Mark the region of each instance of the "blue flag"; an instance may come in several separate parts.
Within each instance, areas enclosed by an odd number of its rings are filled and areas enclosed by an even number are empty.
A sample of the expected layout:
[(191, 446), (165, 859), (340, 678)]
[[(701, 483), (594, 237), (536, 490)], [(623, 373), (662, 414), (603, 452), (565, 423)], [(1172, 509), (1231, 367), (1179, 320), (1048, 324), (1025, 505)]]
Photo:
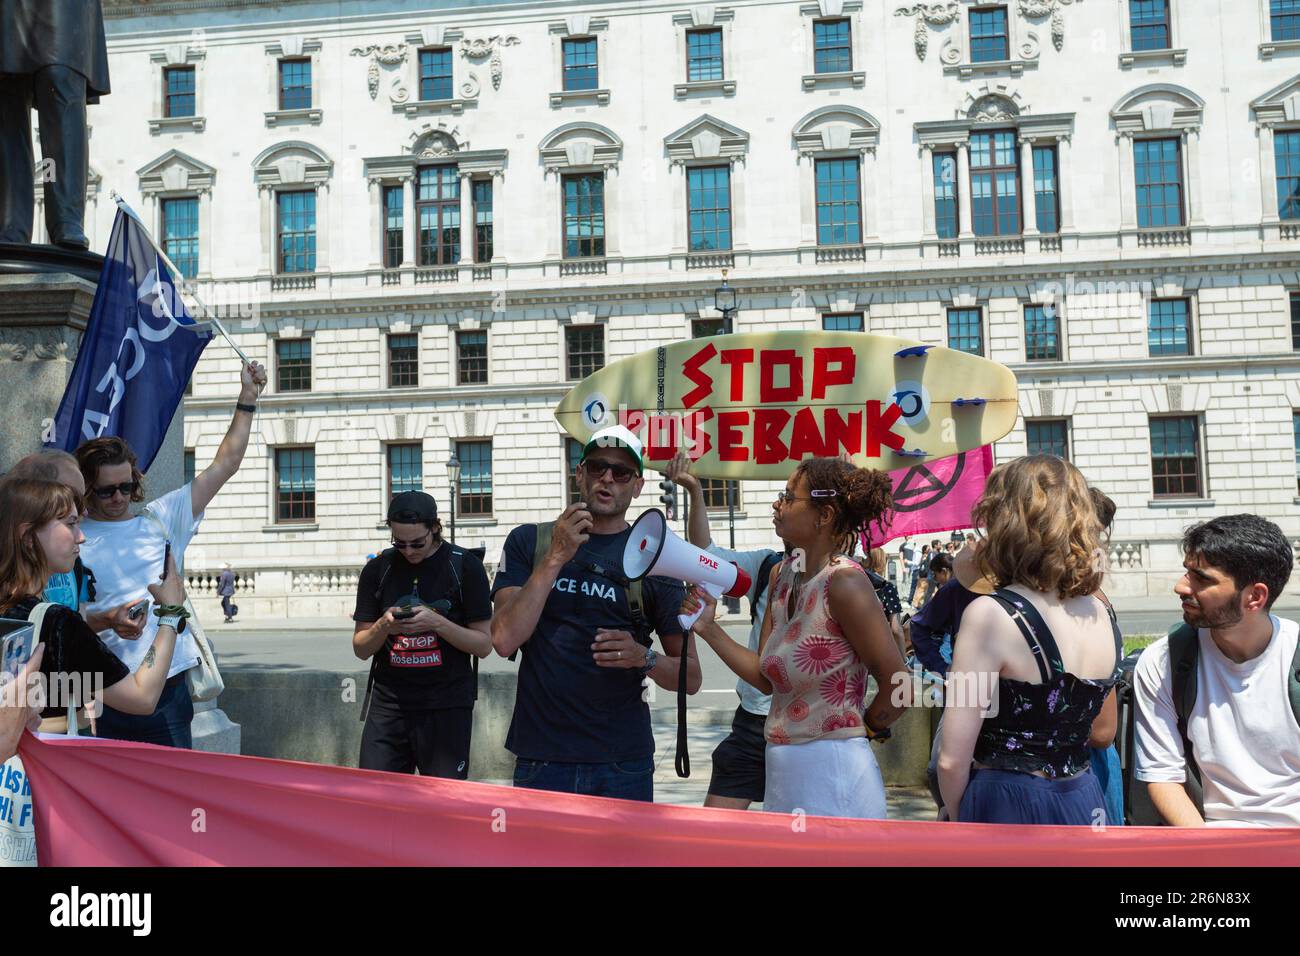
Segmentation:
[(195, 325), (176, 289), (170, 274), (141, 225), (119, 208), (87, 325), (70, 378), (55, 419), (53, 435), (47, 435), (46, 446), (72, 452), (85, 440), (107, 436), (121, 437), (132, 447), (142, 471), (147, 471), (156, 456), (201, 353), (212, 337), (210, 332), (185, 327)]

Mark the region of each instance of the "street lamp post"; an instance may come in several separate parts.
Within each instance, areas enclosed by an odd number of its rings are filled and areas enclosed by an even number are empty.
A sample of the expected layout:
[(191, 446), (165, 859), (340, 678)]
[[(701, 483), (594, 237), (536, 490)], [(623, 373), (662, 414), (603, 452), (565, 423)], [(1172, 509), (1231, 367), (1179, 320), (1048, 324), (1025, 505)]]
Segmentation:
[[(715, 309), (721, 313), (723, 325), (722, 334), (728, 335), (733, 332), (733, 316), (738, 307), (735, 289), (729, 286), (727, 275), (728, 270), (722, 269), (722, 285), (714, 289)], [(727, 500), (730, 550), (735, 550), (735, 491), (733, 483), (729, 480), (724, 479)], [(727, 597), (725, 601), (729, 613), (739, 613), (739, 598)]]
[(455, 544), (455, 525), (456, 499), (461, 471), (461, 463), (453, 450), (452, 454), (446, 464), (449, 481), (450, 493), (449, 511), (450, 521), (450, 543)]

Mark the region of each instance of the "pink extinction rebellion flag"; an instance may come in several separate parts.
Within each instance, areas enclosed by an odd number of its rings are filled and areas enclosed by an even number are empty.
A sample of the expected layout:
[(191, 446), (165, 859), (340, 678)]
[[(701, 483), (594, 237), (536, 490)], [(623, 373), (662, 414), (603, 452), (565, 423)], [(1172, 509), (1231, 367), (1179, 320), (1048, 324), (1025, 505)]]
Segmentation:
[(864, 550), (881, 546), (888, 541), (905, 536), (915, 536), (970, 527), (970, 510), (983, 491), (986, 480), (993, 467), (992, 446), (986, 445), (967, 452), (928, 463), (890, 471), (893, 486), (894, 514), (883, 530), (874, 525), (870, 528), (870, 540), (864, 533), (862, 544)]

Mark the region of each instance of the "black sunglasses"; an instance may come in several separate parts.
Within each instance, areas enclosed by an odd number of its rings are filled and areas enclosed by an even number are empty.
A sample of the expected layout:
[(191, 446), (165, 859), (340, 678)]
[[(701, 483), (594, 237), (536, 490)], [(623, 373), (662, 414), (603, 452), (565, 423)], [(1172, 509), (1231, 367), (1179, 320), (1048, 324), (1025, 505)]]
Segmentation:
[(619, 484), (626, 484), (637, 474), (636, 469), (626, 466), (614, 463), (595, 460), (586, 460), (581, 464), (588, 477), (594, 480), (599, 480), (608, 471), (615, 482)]
[(422, 537), (413, 541), (402, 541), (395, 539), (391, 539), (392, 546), (400, 550), (417, 550), (424, 546), (432, 535), (431, 529)]
[(136, 492), (139, 486), (139, 482), (133, 481), (114, 485), (97, 487), (93, 489), (93, 494), (101, 500), (109, 500), (117, 493), (121, 493), (123, 496), (128, 498)]

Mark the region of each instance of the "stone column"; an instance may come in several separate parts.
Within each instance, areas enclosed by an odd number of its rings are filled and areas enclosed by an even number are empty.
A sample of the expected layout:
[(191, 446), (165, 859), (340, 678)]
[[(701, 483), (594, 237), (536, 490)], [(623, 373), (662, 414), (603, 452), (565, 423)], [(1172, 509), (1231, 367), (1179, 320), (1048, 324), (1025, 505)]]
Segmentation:
[(463, 170), (459, 172), (460, 204), (460, 219), (461, 223), (460, 236), (460, 254), (458, 259), (459, 265), (472, 265), (474, 258), (474, 222), (472, 173)]
[(370, 205), (370, 246), (371, 252), (369, 268), (376, 270), (385, 266), (385, 234), (386, 226), (383, 199), (383, 184), (377, 179), (372, 179), (368, 182)]
[(960, 199), (960, 212), (959, 235), (961, 239), (973, 239), (973, 225), (970, 166), (970, 149), (968, 141), (958, 144), (958, 173), (957, 192)]
[(1057, 156), (1058, 196), (1060, 207), (1060, 231), (1063, 233), (1074, 228), (1071, 180), (1072, 175), (1071, 152), (1071, 140), (1068, 135), (1060, 139), (1057, 144)]
[[(684, 255), (689, 249), (689, 225), (686, 214), (686, 208), (689, 202), (689, 178), (684, 164), (674, 160), (670, 165), (669, 195), (673, 206), (673, 226), (671, 251), (675, 254)], [(735, 217), (733, 208), (733, 231)], [(734, 196), (734, 176), (733, 178), (733, 198)]]
[(258, 271), (258, 275), (273, 275), (277, 268), (277, 253), (275, 239), (275, 192), (267, 183), (259, 186), (260, 222), (263, 251), (261, 266)]
[(199, 190), (198, 197), (199, 231), (198, 253), (199, 257), (198, 270), (196, 278), (210, 279), (213, 273), (212, 250), (212, 195), (211, 188)]
[(403, 266), (417, 265), (418, 225), (416, 211), (416, 195), (418, 188), (418, 180), (414, 175), (402, 179), (403, 189)]
[(506, 258), (502, 251), (502, 239), (505, 234), (502, 230), (503, 212), (505, 208), (504, 193), (504, 171), (499, 169), (492, 172), (493, 204), (493, 251), (492, 262), (503, 262)]
[(1130, 230), (1137, 227), (1134, 144), (1133, 135), (1128, 131), (1122, 131), (1119, 136), (1119, 165), (1121, 215), (1120, 220), (1123, 229)]
[(816, 190), (815, 165), (816, 159), (812, 154), (802, 153), (799, 159), (800, 170), (799, 174), (800, 235), (800, 246), (815, 247), (817, 243), (815, 194)]
[(546, 218), (543, 228), (545, 239), (546, 258), (550, 260), (560, 260), (563, 252), (561, 237), (563, 227), (562, 212), (562, 198), (563, 184), (560, 169), (552, 168), (546, 170), (544, 177), (544, 187), (546, 191)]
[(1021, 139), (1021, 202), (1023, 213), (1023, 227), (1022, 231), (1025, 236), (1038, 236), (1034, 167), (1033, 160), (1034, 141), (1028, 139)]
[(934, 147), (930, 144), (925, 144), (921, 147), (923, 166), (922, 189), (923, 213), (923, 239), (937, 239), (936, 203), (936, 195), (934, 175)]
[(880, 224), (881, 214), (878, 196), (878, 160), (875, 146), (862, 150), (863, 242), (877, 239), (881, 233)]
[(618, 166), (613, 163), (604, 168), (605, 184), (604, 190), (605, 241), (606, 256), (611, 258), (620, 255), (620, 234), (617, 219), (620, 208), (618, 198)]
[(1262, 213), (1262, 221), (1266, 223), (1275, 223), (1279, 221), (1279, 198), (1277, 185), (1275, 150), (1275, 137), (1274, 128), (1270, 125), (1259, 125), (1258, 130), (1259, 158), (1259, 167)]
[(1205, 225), (1203, 194), (1200, 171), (1201, 167), (1199, 149), (1199, 127), (1191, 127), (1185, 131), (1184, 140), (1186, 151), (1185, 173), (1187, 182), (1188, 225)]

